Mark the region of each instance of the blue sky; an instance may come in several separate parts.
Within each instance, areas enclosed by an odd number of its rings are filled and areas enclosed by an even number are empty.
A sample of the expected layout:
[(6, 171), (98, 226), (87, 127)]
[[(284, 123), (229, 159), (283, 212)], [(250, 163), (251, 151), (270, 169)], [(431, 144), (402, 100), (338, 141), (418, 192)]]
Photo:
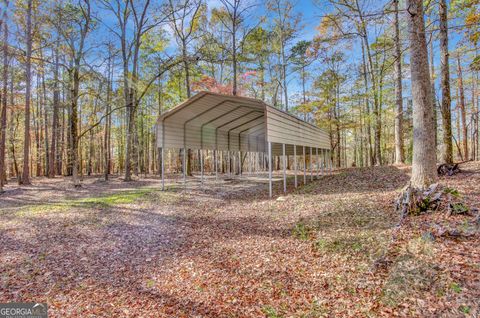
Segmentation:
[[(321, 17), (327, 13), (332, 9), (327, 0), (294, 0), (294, 11), (302, 16), (301, 25), (304, 27), (299, 31), (298, 36), (294, 41), (305, 40), (310, 40), (315, 36), (317, 32), (316, 28), (321, 20)], [(257, 6), (251, 11), (251, 19), (252, 23), (256, 23), (259, 17), (268, 15), (264, 1), (251, 0), (244, 0), (251, 3), (257, 1)], [(354, 64), (358, 65), (361, 61), (361, 52), (358, 45), (353, 43), (353, 50), (346, 50), (347, 62), (350, 66), (345, 65), (345, 67), (350, 67)], [(102, 14), (100, 14), (101, 18), (103, 24), (110, 27), (116, 24), (116, 20), (113, 14), (100, 10)], [(289, 88), (290, 95), (300, 91), (300, 84), (296, 74), (290, 75)], [(364, 0), (372, 11), (378, 12), (387, 1), (385, 0)], [(450, 49), (455, 49), (459, 36), (452, 31), (450, 34)], [(210, 9), (223, 6), (220, 0), (206, 0)], [(434, 60), (436, 68), (439, 69), (439, 57), (436, 52)], [(106, 39), (113, 37), (110, 32), (100, 35)], [(321, 71), (317, 64), (312, 73), (318, 73)], [(450, 25), (461, 24), (461, 22), (451, 20)], [(438, 40), (434, 45), (434, 52), (438, 51)], [(163, 3), (159, 1), (152, 2), (155, 6), (161, 3)], [(405, 54), (405, 61), (408, 62), (408, 56)], [(406, 44), (407, 38), (402, 41)], [(455, 76), (455, 72), (453, 72), (452, 76)], [(94, 39), (95, 42), (100, 39)], [(404, 31), (403, 36), (406, 36)], [(371, 42), (374, 42), (372, 37)]]

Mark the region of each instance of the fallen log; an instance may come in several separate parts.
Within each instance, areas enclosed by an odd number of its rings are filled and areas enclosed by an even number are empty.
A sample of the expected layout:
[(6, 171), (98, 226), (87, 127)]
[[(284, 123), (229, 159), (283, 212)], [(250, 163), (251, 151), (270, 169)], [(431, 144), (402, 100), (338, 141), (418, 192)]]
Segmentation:
[(460, 172), (459, 163), (453, 164), (447, 164), (445, 163), (438, 166), (437, 171), (438, 175), (441, 176), (451, 176)]
[(437, 168), (437, 172), (439, 176), (443, 176), (447, 175), (450, 176), (461, 172), (459, 165), (472, 161), (473, 161), (471, 158), (470, 160), (466, 160), (456, 163), (450, 164), (444, 163), (438, 166)]

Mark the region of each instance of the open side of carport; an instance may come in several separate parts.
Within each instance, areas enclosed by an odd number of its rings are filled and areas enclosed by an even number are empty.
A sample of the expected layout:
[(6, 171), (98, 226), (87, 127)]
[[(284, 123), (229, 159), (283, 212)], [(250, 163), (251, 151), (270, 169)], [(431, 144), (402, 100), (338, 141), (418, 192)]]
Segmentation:
[[(317, 174), (322, 170), (332, 170), (332, 163), (330, 159), (330, 141), (327, 133), (315, 126), (299, 119), (292, 115), (270, 106), (259, 100), (245, 97), (223, 95), (209, 92), (200, 92), (183, 103), (164, 113), (159, 118), (157, 124), (157, 145), (160, 149), (161, 155), (161, 165), (162, 189), (165, 184), (165, 178), (164, 149), (175, 148), (183, 149), (183, 177), (186, 184), (186, 154), (188, 149), (209, 150), (213, 151), (215, 174), (218, 178), (218, 151), (226, 151), (229, 171), (231, 156), (239, 155), (239, 169), (241, 173), (241, 153), (266, 153), (268, 162), (269, 184), (269, 192), (272, 197), (272, 156), (283, 156), (283, 169), (284, 189), (286, 193), (286, 176), (287, 156), (293, 156), (293, 164), (295, 172), (295, 188), (298, 184), (297, 175), (297, 155), (303, 156), (303, 170), (304, 184), (307, 180), (306, 155), (310, 156), (310, 178), (313, 179), (313, 156), (316, 156)], [(203, 184), (204, 171), (203, 151), (200, 151), (201, 180)]]

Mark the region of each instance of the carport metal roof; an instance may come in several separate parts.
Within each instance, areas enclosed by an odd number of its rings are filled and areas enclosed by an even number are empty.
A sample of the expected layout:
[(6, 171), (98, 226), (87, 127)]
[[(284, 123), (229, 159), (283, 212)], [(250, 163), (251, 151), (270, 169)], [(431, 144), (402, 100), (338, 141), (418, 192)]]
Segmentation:
[(268, 142), (272, 142), (272, 155), (282, 154), (282, 144), (286, 144), (286, 154), (290, 155), (294, 154), (293, 146), (302, 147), (309, 147), (330, 150), (329, 136), (325, 131), (290, 114), (268, 105), (260, 100), (244, 97), (224, 95), (210, 92), (200, 92), (183, 103), (162, 114), (158, 119), (157, 128), (157, 146), (164, 149), (170, 148), (202, 149), (259, 152), (266, 152)]

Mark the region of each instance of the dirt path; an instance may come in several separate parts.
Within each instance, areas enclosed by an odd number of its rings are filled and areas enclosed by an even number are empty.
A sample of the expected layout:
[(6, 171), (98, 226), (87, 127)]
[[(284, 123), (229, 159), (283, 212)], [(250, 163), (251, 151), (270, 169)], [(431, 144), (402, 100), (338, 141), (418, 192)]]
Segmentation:
[[(227, 181), (206, 187), (190, 186), (186, 193), (177, 185), (162, 193), (159, 180), (152, 178), (133, 183), (124, 183), (117, 179), (107, 183), (88, 178), (80, 191), (72, 189), (64, 180), (41, 180), (34, 186), (10, 191), (0, 197), (0, 301), (46, 301), (52, 317), (354, 317), (389, 316), (393, 313), (409, 316), (440, 316), (475, 311), (474, 296), (478, 295), (478, 278), (469, 280), (455, 275), (479, 270), (479, 254), (472, 244), (478, 244), (478, 236), (464, 243), (422, 241), (422, 224), (430, 222), (427, 216), (417, 217), (407, 224), (402, 232), (394, 262), (385, 269), (375, 270), (372, 263), (388, 248), (392, 229), (399, 217), (393, 213), (392, 204), (397, 192), (409, 179), (407, 168), (378, 167), (370, 169), (349, 169), (321, 179), (290, 193), (281, 200), (267, 200), (266, 183)], [(469, 164), (469, 172), (445, 181), (463, 192), (471, 204), (478, 206), (478, 187), (470, 186), (471, 181), (479, 181), (478, 164)], [(431, 261), (453, 248), (460, 254), (471, 253), (468, 261), (458, 256), (462, 267), (447, 273), (446, 263)], [(419, 270), (419, 278), (406, 275), (411, 268)], [(412, 258), (401, 258), (405, 245)], [(441, 277), (443, 289), (439, 293), (437, 278)], [(395, 279), (406, 276), (405, 284)]]

